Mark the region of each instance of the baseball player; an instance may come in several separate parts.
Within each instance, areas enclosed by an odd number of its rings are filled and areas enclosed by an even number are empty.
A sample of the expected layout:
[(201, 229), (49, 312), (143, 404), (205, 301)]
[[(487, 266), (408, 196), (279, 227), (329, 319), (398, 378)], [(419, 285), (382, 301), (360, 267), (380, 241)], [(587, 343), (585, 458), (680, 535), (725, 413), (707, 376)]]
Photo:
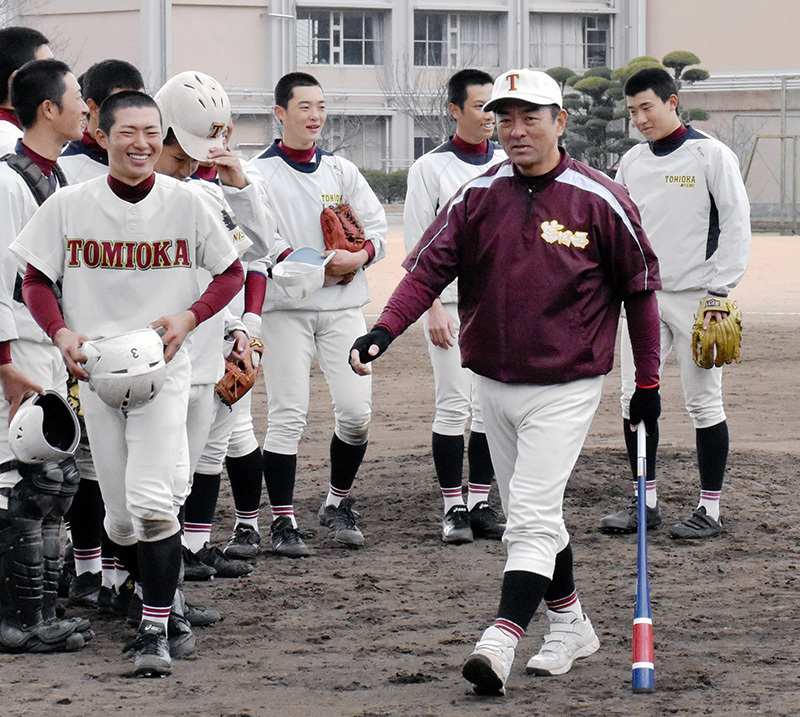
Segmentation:
[[(28, 265), (23, 296), (60, 350), (69, 369), (78, 379), (88, 380), (80, 345), (88, 339), (114, 337), (149, 326), (163, 330), (164, 359), (167, 363), (164, 385), (150, 402), (127, 409), (110, 406), (82, 381), (80, 399), (106, 510), (105, 527), (123, 565), (143, 588), (142, 618), (136, 640), (128, 646), (134, 653), (134, 674), (153, 677), (171, 673), (172, 660), (166, 631), (178, 583), (181, 556), (180, 525), (174, 509), (174, 485), (189, 479), (186, 416), (191, 367), (182, 341), (193, 328), (223, 308), (242, 287), (243, 271), (221, 222), (195, 191), (172, 179), (152, 173), (162, 147), (160, 112), (152, 97), (130, 90), (111, 95), (100, 107), (98, 141), (109, 153), (109, 174), (61, 191), (42, 207), (12, 245), (11, 250)], [(201, 295), (196, 270), (203, 266), (215, 278)], [(53, 292), (53, 282), (62, 281), (60, 308)]]
[(53, 57), (48, 40), (43, 34), (32, 28), (15, 26), (0, 29), (0, 156), (15, 151), (16, 145), (23, 133), (22, 124), (15, 113), (10, 94), (10, 83), (15, 73), (25, 64), (33, 60), (48, 59)]
[[(272, 245), (275, 224), (266, 207), (259, 183), (250, 181), (239, 160), (226, 146), (227, 134), (216, 131), (219, 124), (227, 128), (231, 123), (230, 103), (224, 89), (211, 76), (192, 71), (181, 73), (170, 79), (155, 96), (161, 110), (166, 133), (163, 151), (155, 167), (158, 171), (188, 182), (211, 198), (226, 224), (231, 227), (231, 239), (239, 254), (244, 254), (253, 243), (235, 223), (228, 198), (250, 218), (251, 231), (258, 231), (260, 244)], [(234, 341), (233, 358), (244, 359), (250, 352), (250, 341), (244, 325), (240, 320), (242, 299), (240, 291), (235, 300), (237, 316), (227, 310), (212, 318), (192, 333), (187, 342), (192, 370), (192, 392), (189, 404), (189, 447), (192, 482), (185, 504), (184, 537), (185, 577), (238, 577), (252, 571), (249, 563), (227, 557), (217, 548), (210, 545), (211, 526), (220, 486), (221, 470), (211, 473), (198, 472), (197, 468), (214, 423), (221, 422), (231, 431), (233, 411), (221, 403), (214, 391), (214, 386), (224, 373), (223, 338), (230, 335)], [(191, 180), (200, 161), (209, 162), (217, 169), (215, 181)], [(261, 472), (259, 463), (258, 477), (260, 486)]]
[[(729, 436), (722, 396), (722, 367), (703, 369), (693, 363), (691, 341), (694, 317), (704, 297), (725, 297), (739, 283), (748, 265), (750, 250), (749, 204), (735, 153), (717, 140), (681, 122), (678, 113), (677, 88), (670, 74), (661, 68), (648, 68), (635, 73), (625, 84), (626, 102), (634, 125), (647, 140), (631, 149), (622, 159), (615, 180), (627, 188), (640, 210), (644, 227), (660, 262), (662, 283), (658, 298), (661, 327), (661, 365), (674, 347), (687, 408), (694, 424), (700, 481), (700, 501), (690, 517), (670, 528), (670, 537), (681, 539), (703, 539), (718, 535), (722, 529), (719, 504), (729, 449)], [(630, 427), (629, 406), (634, 384), (629, 335), (623, 324), (621, 351), (623, 431), (634, 477), (636, 473), (636, 438)], [(648, 436), (646, 493), (648, 528), (659, 525), (663, 517), (656, 490), (656, 459), (658, 434)], [(600, 529), (608, 533), (630, 533), (638, 531), (637, 514), (635, 504), (601, 519)], [(705, 323), (722, 320), (728, 313), (706, 312)]]
[[(68, 585), (68, 598), (72, 604), (110, 608), (119, 590), (127, 578), (127, 573), (117, 564), (102, 528), (104, 509), (85, 430), (77, 454), (77, 460), (81, 473), (81, 483), (65, 520), (69, 539), (60, 583)], [(73, 185), (108, 173), (107, 152), (96, 142), (97, 120), (100, 105), (110, 94), (125, 89), (142, 90), (144, 83), (140, 72), (130, 63), (112, 59), (93, 64), (80, 78), (82, 95), (89, 109), (86, 128), (80, 139), (70, 141), (63, 150), (59, 163), (69, 183)], [(79, 410), (77, 381), (70, 378), (70, 399)], [(72, 564), (68, 559), (70, 554), (75, 558)]]
[[(458, 344), (459, 321), (457, 307), (458, 290), (455, 281), (433, 303), (422, 319), (434, 376), (436, 411), (432, 431), (432, 455), (444, 504), (441, 539), (447, 544), (471, 543), (474, 537), (501, 539), (504, 526), (487, 500), (494, 474), (481, 416), (473, 372), (461, 366)], [(407, 194), (404, 209), (404, 240), (407, 253), (411, 251), (439, 211), (463, 184), (506, 158), (501, 148), (490, 140), (495, 126), (493, 113), (482, 110), (491, 97), (492, 79), (486, 72), (466, 68), (453, 75), (448, 82), (449, 111), (456, 122), (456, 132), (451, 139), (418, 159), (409, 170)], [(464, 453), (464, 432), (471, 412), (472, 416), (468, 452), (468, 499), (465, 507), (462, 492), (462, 472)]]
[[(18, 264), (7, 248), (38, 209), (65, 181), (56, 161), (64, 143), (82, 135), (87, 108), (81, 97), (78, 82), (65, 63), (52, 59), (29, 62), (15, 73), (10, 85), (10, 96), (24, 130), (14, 153), (3, 156), (0, 164), (0, 354), (2, 386), (8, 402), (0, 402), (0, 426), (5, 426), (27, 393), (48, 388), (65, 397), (67, 376), (59, 351), (35, 323), (21, 297), (22, 278), (17, 273)], [(0, 606), (13, 625), (11, 632), (0, 627), (0, 648), (16, 651), (42, 651), (41, 641), (66, 649), (65, 641), (75, 630), (75, 626), (55, 621), (58, 574), (60, 521), (78, 487), (79, 475), (73, 457), (56, 467), (61, 478), (52, 486), (47, 463), (35, 470), (16, 461), (10, 447), (8, 431), (0, 429), (0, 525), (3, 583), (8, 587), (0, 590)], [(42, 621), (53, 623), (53, 643), (40, 635)], [(59, 512), (44, 508), (48, 496), (60, 495)]]
[[(572, 550), (562, 514), (564, 490), (599, 402), (603, 377), (611, 368), (621, 299), (628, 303), (627, 320), (633, 328), (637, 387), (658, 384), (658, 324), (654, 290), (659, 286), (657, 262), (641, 228), (637, 210), (627, 193), (600, 173), (570, 158), (557, 144), (567, 121), (558, 84), (544, 72), (525, 69), (505, 72), (496, 79), (486, 110), (496, 112), (499, 139), (510, 159), (465, 184), (448, 203), (403, 264), (407, 270), (372, 331), (355, 341), (349, 358), (357, 373), (369, 373), (368, 362), (380, 355), (396, 337), (425, 311), (453, 279), (459, 279), (460, 348), (463, 364), (477, 374), (486, 431), (507, 523), (503, 537), (508, 553), (497, 616), (464, 665), (463, 672), (478, 694), (503, 694), (518, 643), (542, 598), (546, 601), (550, 630), (539, 653), (528, 661), (527, 673), (540, 675), (565, 674), (575, 659), (590, 656), (600, 644), (574, 588)], [(652, 430), (660, 411), (659, 396), (637, 390), (631, 405), (633, 420), (643, 420)]]
[[(316, 147), (326, 119), (325, 101), (320, 83), (311, 75), (296, 72), (283, 76), (275, 86), (275, 114), (283, 126), (283, 136), (251, 163), (264, 177), (269, 205), (276, 220), (279, 237), (272, 255), (279, 261), (297, 247), (310, 246), (326, 252), (319, 217), (324, 208), (349, 202), (362, 223), (367, 241), (360, 251), (336, 250), (326, 269), (326, 286), (300, 300), (283, 295), (273, 280), (268, 282), (262, 315), (265, 346), (263, 365), (268, 398), (268, 425), (264, 446), (264, 476), (272, 510), (271, 542), (273, 551), (292, 558), (309, 554), (297, 529), (293, 501), (298, 446), (305, 424), (309, 398), (309, 371), (315, 354), (331, 391), (336, 425), (330, 447), (331, 473), (329, 491), (319, 510), (320, 524), (329, 528), (336, 541), (355, 548), (365, 541), (356, 521), (349, 493), (366, 450), (371, 409), (371, 381), (358, 381), (343, 358), (353, 338), (366, 328), (361, 307), (369, 301), (366, 276), (362, 268), (385, 256), (387, 224), (382, 206), (354, 164)], [(345, 278), (354, 271), (352, 282)]]
[(79, 140), (74, 140), (65, 147), (59, 162), (70, 184), (76, 184), (98, 176), (105, 176), (108, 172), (108, 161), (107, 152), (96, 142), (97, 120), (100, 106), (107, 97), (116, 92), (123, 90), (144, 90), (144, 81), (138, 69), (130, 63), (120, 60), (108, 59), (94, 64), (82, 75), (81, 82), (83, 97), (89, 108), (89, 113), (85, 132)]

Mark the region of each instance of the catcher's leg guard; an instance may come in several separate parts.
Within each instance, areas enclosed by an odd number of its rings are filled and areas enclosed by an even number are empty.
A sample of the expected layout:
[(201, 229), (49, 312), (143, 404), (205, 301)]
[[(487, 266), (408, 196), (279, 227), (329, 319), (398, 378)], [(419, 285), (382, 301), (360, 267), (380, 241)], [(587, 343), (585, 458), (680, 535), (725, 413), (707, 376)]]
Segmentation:
[[(0, 625), (0, 649), (13, 652), (48, 652), (58, 650), (74, 650), (83, 647), (86, 637), (79, 632), (82, 627), (88, 631), (88, 623), (54, 620), (45, 621), (43, 616), (45, 583), (52, 594), (49, 609), (55, 618), (55, 592), (57, 587), (58, 523), (48, 516), (48, 528), (43, 531), (44, 518), (54, 509), (62, 481), (62, 471), (54, 463), (40, 466), (20, 466), (20, 472), (23, 477), (10, 491), (7, 511), (0, 511), (0, 604), (4, 617)], [(49, 552), (55, 551), (55, 574), (45, 582), (45, 571), (51, 561), (45, 559), (44, 532), (50, 544)]]
[[(14, 510), (0, 511), (0, 557), (0, 604), (4, 619), (14, 621), (24, 630), (42, 622), (43, 568), (43, 547), (41, 531), (41, 520), (14, 514)], [(1, 635), (0, 642), (4, 642)]]

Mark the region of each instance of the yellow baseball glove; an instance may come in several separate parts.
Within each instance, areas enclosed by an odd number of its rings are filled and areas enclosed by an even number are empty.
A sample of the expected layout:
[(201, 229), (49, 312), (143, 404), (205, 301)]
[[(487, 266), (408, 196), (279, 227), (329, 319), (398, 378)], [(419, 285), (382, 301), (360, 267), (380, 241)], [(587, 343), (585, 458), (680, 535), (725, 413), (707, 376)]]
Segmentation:
[[(724, 297), (705, 296), (701, 301), (692, 332), (692, 346), (694, 362), (700, 367), (707, 369), (740, 360), (741, 332), (741, 323), (742, 313), (737, 304)], [(705, 314), (710, 311), (727, 312), (727, 316), (721, 321), (712, 321), (707, 329), (703, 328)]]

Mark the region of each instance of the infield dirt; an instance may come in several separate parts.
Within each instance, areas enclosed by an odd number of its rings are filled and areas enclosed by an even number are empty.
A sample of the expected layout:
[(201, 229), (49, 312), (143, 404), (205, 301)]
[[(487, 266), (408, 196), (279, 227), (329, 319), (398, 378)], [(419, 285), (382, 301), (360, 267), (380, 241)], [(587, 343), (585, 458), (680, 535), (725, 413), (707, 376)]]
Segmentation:
[[(461, 546), (444, 546), (440, 539), (440, 502), (429, 451), (433, 383), (421, 328), (414, 325), (376, 365), (370, 447), (353, 494), (367, 543), (357, 552), (335, 546), (315, 516), (327, 487), (327, 449), (332, 429), (330, 397), (316, 365), (312, 377), (312, 407), (298, 462), (297, 517), (314, 555), (294, 561), (262, 554), (249, 578), (186, 584), (188, 599), (223, 611), (224, 622), (198, 632), (196, 655), (175, 663), (173, 676), (159, 680), (132, 679), (130, 658), (120, 651), (133, 632), (114, 617), (91, 615), (97, 636), (81, 653), (43, 656), (0, 656), (0, 708), (4, 715), (382, 716), (547, 715), (797, 715), (800, 711), (799, 456), (797, 428), (800, 340), (796, 313), (800, 246), (795, 238), (756, 237), (751, 271), (735, 295), (744, 310), (743, 363), (726, 368), (725, 390), (732, 449), (722, 505), (725, 530), (720, 538), (698, 544), (679, 544), (669, 538), (665, 527), (688, 516), (698, 499), (693, 430), (684, 409), (674, 360), (665, 368), (659, 491), (666, 524), (650, 533), (650, 578), (656, 654), (655, 693), (633, 696), (630, 685), (630, 647), (636, 567), (636, 537), (608, 537), (595, 529), (600, 516), (627, 504), (632, 490), (620, 435), (617, 369), (607, 379), (602, 403), (567, 491), (565, 517), (572, 536), (579, 594), (601, 640), (601, 649), (566, 675), (554, 678), (528, 677), (524, 662), (539, 648), (547, 619), (538, 613), (520, 645), (505, 698), (476, 698), (460, 675), (460, 667), (497, 608), (505, 552), (502, 543), (481, 541)], [(375, 315), (396, 281), (402, 248), (398, 216), (393, 214), (390, 258), (371, 270), (374, 300), (365, 312)], [(213, 538), (223, 545), (232, 526), (232, 503), (225, 485)], [(266, 425), (264, 387), (258, 387), (254, 404), (258, 436), (262, 439)], [(269, 516), (265, 493), (261, 532), (267, 545)]]

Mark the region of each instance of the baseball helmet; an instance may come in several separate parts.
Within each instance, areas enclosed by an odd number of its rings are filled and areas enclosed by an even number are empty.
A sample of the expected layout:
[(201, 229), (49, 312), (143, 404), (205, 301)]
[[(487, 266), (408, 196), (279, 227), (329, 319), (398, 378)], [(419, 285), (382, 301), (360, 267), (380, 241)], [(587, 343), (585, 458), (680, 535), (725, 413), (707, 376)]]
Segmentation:
[(80, 437), (80, 425), (77, 417), (65, 398), (53, 390), (47, 390), (44, 395), (37, 394), (25, 400), (18, 409), (9, 426), (9, 442), (12, 452), (20, 462), (28, 464), (38, 464), (51, 461), (59, 462), (73, 455), (78, 445)]
[(323, 256), (320, 251), (312, 247), (302, 247), (293, 251), (281, 262), (272, 268), (272, 278), (280, 289), (290, 298), (299, 299), (309, 295), (323, 286), (325, 277), (325, 267), (335, 254)]
[(166, 82), (154, 97), (162, 113), (162, 129), (164, 136), (171, 127), (183, 151), (198, 161), (207, 161), (209, 149), (225, 147), (226, 129), (231, 120), (231, 109), (228, 97), (221, 85), (210, 76), (200, 72), (188, 71), (176, 75)]
[(106, 338), (84, 342), (80, 351), (88, 358), (84, 366), (89, 376), (89, 386), (109, 406), (124, 411), (144, 405), (153, 400), (164, 384), (166, 369), (164, 358), (164, 345), (158, 333), (154, 329), (146, 328)]

